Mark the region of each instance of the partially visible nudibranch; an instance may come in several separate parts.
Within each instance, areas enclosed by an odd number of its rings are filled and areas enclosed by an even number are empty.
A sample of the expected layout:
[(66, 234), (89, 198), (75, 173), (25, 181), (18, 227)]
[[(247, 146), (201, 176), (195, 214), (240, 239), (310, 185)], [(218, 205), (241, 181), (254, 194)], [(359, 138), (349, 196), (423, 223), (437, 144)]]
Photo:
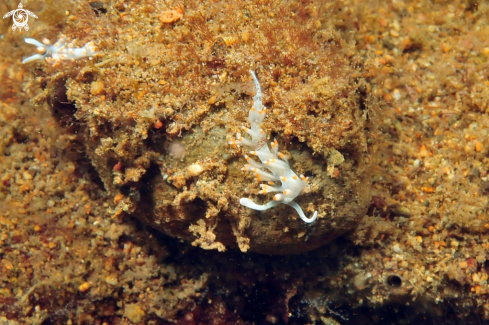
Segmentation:
[(75, 60), (83, 57), (87, 57), (91, 58), (97, 54), (95, 46), (93, 42), (89, 42), (80, 48), (75, 48), (73, 43), (68, 43), (66, 37), (61, 37), (55, 44), (51, 45), (50, 41), (46, 39), (40, 42), (32, 38), (25, 38), (24, 41), (29, 44), (37, 46), (37, 50), (39, 53), (26, 58), (22, 62), (23, 64), (38, 60), (44, 59), (50, 63), (55, 63), (61, 60)]

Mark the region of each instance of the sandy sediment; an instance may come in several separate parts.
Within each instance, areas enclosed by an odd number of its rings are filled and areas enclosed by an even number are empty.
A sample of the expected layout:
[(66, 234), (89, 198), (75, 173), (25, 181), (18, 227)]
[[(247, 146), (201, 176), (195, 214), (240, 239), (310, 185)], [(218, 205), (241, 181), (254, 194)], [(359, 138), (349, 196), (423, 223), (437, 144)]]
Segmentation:
[[(5, 86), (0, 89), (0, 200), (3, 206), (0, 215), (0, 321), (7, 323), (188, 323), (335, 323), (379, 323), (379, 319), (442, 320), (449, 322), (489, 317), (487, 301), (488, 178), (487, 59), (489, 52), (486, 4), (469, 2), (315, 2), (217, 3), (113, 2), (76, 3), (68, 9), (53, 2), (24, 4), (41, 18), (30, 23), (29, 37), (57, 39), (62, 32), (73, 39), (77, 47), (94, 40), (102, 53), (97, 57), (52, 65), (40, 61), (23, 67), (19, 61), (36, 51), (22, 40), (23, 36), (9, 31), (10, 24), (2, 21), (0, 76)], [(276, 138), (296, 171), (311, 176), (310, 190), (297, 198), (307, 215), (317, 209), (320, 217), (315, 228), (307, 227), (287, 205), (260, 213), (239, 207), (237, 200), (244, 195), (257, 200), (258, 183), (238, 170), (244, 162), (241, 149), (225, 146), (244, 123), (255, 91), (248, 70), (257, 71), (269, 110), (263, 129)], [(146, 228), (146, 223), (203, 248), (252, 250), (265, 252), (304, 251), (318, 246), (349, 230), (348, 234), (324, 247), (304, 255), (284, 257), (201, 250)], [(0, 4), (2, 12), (17, 8), (17, 3)], [(402, 316), (385, 307), (394, 304)]]

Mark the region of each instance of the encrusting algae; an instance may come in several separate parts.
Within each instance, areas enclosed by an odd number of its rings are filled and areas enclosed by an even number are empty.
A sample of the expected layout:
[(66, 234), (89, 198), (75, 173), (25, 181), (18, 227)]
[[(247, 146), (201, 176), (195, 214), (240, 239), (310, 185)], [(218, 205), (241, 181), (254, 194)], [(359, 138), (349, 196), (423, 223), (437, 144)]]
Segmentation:
[[(476, 322), (489, 318), (488, 263), (488, 122), (487, 61), (489, 54), (488, 3), (468, 1), (368, 2), (354, 1), (182, 2), (123, 1), (83, 2), (22, 2), (25, 7), (39, 16), (24, 35), (11, 32), (11, 19), (0, 20), (0, 202), (0, 324), (173, 323), (189, 324), (316, 323), (376, 323), (380, 319), (391, 322), (438, 323)], [(294, 210), (283, 204), (259, 212), (241, 205), (240, 198), (249, 198), (259, 207), (272, 200), (272, 194), (262, 194), (249, 173), (241, 171), (243, 148), (227, 144), (242, 127), (257, 89), (249, 70), (257, 73), (267, 114), (260, 127), (266, 131), (266, 143), (279, 144), (292, 172), (309, 178), (307, 192), (293, 198), (307, 216), (318, 214), (313, 223), (305, 223)], [(91, 43), (98, 54), (91, 59), (79, 56), (49, 64), (42, 60), (20, 64), (34, 49), (23, 39), (61, 39), (64, 34), (77, 50)], [(320, 246), (314, 251), (294, 256), (255, 255), (250, 251), (277, 254), (305, 252)], [(0, 2), (2, 14), (16, 8), (19, 2)]]

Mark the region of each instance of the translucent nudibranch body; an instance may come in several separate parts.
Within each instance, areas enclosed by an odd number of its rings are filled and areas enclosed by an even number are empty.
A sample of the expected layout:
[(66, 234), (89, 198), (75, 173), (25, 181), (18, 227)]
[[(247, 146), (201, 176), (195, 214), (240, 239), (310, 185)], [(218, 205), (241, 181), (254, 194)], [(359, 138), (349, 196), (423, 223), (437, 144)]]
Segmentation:
[(260, 184), (261, 189), (260, 194), (275, 193), (273, 200), (263, 205), (256, 204), (250, 198), (240, 198), (240, 204), (251, 209), (262, 211), (273, 207), (279, 204), (287, 204), (296, 210), (302, 220), (307, 223), (311, 223), (315, 221), (317, 217), (317, 211), (309, 218), (307, 218), (299, 205), (293, 200), (304, 191), (307, 186), (307, 178), (302, 175), (298, 176), (291, 169), (288, 160), (283, 154), (278, 151), (278, 143), (275, 139), (269, 146), (267, 142), (267, 135), (261, 128), (261, 124), (265, 118), (266, 110), (262, 102), (262, 92), (260, 84), (254, 72), (250, 71), (254, 81), (256, 89), (253, 106), (250, 110), (247, 119), (250, 125), (250, 128), (243, 127), (243, 131), (249, 135), (251, 139), (242, 137), (238, 132), (236, 138), (228, 143), (232, 145), (243, 145), (253, 148), (250, 154), (258, 157), (261, 162), (258, 162), (245, 155), (247, 163), (241, 170), (253, 172), (257, 181), (265, 181), (269, 184)]
[(43, 54), (36, 54), (26, 58), (21, 62), (24, 64), (32, 61), (46, 59), (46, 61), (55, 63), (61, 60), (75, 60), (79, 58), (86, 57), (91, 57), (96, 54), (96, 50), (95, 46), (92, 42), (86, 43), (83, 47), (79, 48), (75, 48), (72, 43), (67, 43), (67, 39), (64, 36), (53, 45), (52, 46), (48, 40), (43, 40), (43, 43), (40, 42), (32, 38), (25, 38), (24, 41), (29, 44), (37, 46), (37, 51)]

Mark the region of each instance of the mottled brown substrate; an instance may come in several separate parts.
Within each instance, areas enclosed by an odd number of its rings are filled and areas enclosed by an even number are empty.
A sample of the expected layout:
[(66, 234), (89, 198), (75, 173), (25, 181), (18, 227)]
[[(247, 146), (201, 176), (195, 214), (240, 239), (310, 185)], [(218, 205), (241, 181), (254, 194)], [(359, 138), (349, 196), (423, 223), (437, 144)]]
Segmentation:
[[(106, 4), (106, 13), (95, 15), (87, 4), (78, 6), (79, 13), (66, 30), (67, 34), (84, 31), (83, 43), (93, 39), (98, 45), (101, 54), (93, 61), (61, 62), (62, 68), (43, 65), (45, 91), (36, 101), (47, 99), (55, 112), (74, 113), (70, 123), (79, 124), (78, 133), (83, 135), (86, 152), (117, 206), (115, 214), (130, 213), (172, 236), (186, 239), (203, 248), (223, 250), (227, 247), (277, 254), (303, 252), (320, 246), (355, 227), (365, 213), (369, 200), (370, 180), (368, 174), (369, 159), (365, 131), (370, 88), (360, 72), (364, 62), (356, 53), (347, 33), (342, 33), (338, 7), (333, 3), (293, 2), (279, 1), (256, 6), (225, 1), (216, 3), (187, 2), (182, 17), (172, 24), (161, 23), (157, 16), (165, 9), (146, 3)], [(318, 221), (309, 226), (299, 219), (295, 211), (287, 206), (280, 206), (265, 212), (258, 212), (240, 206), (238, 199), (244, 196), (267, 202), (271, 197), (257, 198), (258, 184), (240, 170), (244, 162), (242, 148), (231, 148), (226, 144), (244, 124), (255, 91), (249, 69), (255, 70), (263, 87), (265, 104), (269, 109), (263, 127), (272, 140), (277, 137), (281, 149), (291, 160), (293, 170), (310, 177), (310, 189), (296, 200), (308, 214), (319, 211)]]
[[(128, 160), (120, 161), (113, 151), (137, 149), (133, 130), (142, 123), (126, 117), (130, 107), (147, 107), (144, 91), (132, 96), (130, 83), (123, 83), (120, 75), (148, 62), (135, 60), (131, 67), (113, 63), (130, 55), (96, 58), (97, 67), (85, 59), (52, 68), (42, 63), (21, 66), (21, 59), (33, 54), (34, 48), (22, 41), (23, 35), (9, 32), (11, 20), (0, 20), (0, 78), (0, 150), (0, 321), (8, 324), (127, 323), (180, 323), (225, 324), (277, 322), (300, 324), (335, 320), (347, 324), (372, 324), (384, 320), (393, 323), (480, 323), (489, 317), (489, 213), (489, 125), (488, 110), (489, 4), (481, 1), (420, 1), (342, 1), (340, 15), (335, 10), (329, 17), (349, 45), (348, 34), (357, 41), (355, 51), (370, 59), (368, 85), (359, 87), (360, 94), (369, 93), (369, 88), (386, 102), (381, 109), (369, 110), (379, 128), (369, 132), (369, 148), (376, 146), (380, 159), (374, 167), (373, 199), (366, 216), (350, 236), (303, 255), (271, 258), (232, 250), (222, 253), (193, 248), (168, 238), (156, 243), (157, 232), (147, 233), (123, 212), (113, 219), (115, 206), (138, 196), (152, 207), (144, 193), (164, 193), (170, 202), (191, 183), (207, 201), (191, 198), (197, 207), (207, 207), (221, 187), (193, 181), (189, 174), (209, 182), (223, 175), (217, 184), (238, 179), (234, 195), (249, 186), (247, 196), (256, 199), (257, 184), (237, 169), (245, 162), (238, 150), (230, 148), (221, 156), (228, 164), (209, 165), (201, 175), (193, 152), (206, 153), (212, 140), (227, 141), (245, 120), (254, 90), (247, 69), (255, 68), (264, 88), (267, 105), (271, 108), (298, 109), (275, 100), (275, 87), (289, 93), (307, 86), (296, 76), (275, 78), (267, 64), (280, 56), (266, 54), (262, 33), (234, 32), (227, 25), (243, 16), (226, 14), (205, 22), (241, 37), (223, 39), (223, 46), (212, 47), (209, 57), (197, 71), (215, 70), (215, 82), (200, 88), (213, 94), (200, 106), (203, 119), (189, 132), (186, 128), (188, 108), (168, 110), (160, 103), (157, 122), (145, 119), (150, 137), (142, 144), (155, 148), (156, 157), (142, 156), (139, 169)], [(98, 15), (72, 4), (60, 12), (62, 1), (44, 2), (30, 0), (22, 3), (41, 18), (32, 21), (27, 36), (57, 38), (62, 30), (83, 42), (94, 39), (110, 52), (120, 40), (134, 35), (134, 43), (176, 32), (181, 23), (188, 23), (184, 3), (168, 4), (170, 9), (182, 5), (185, 15), (173, 25), (160, 26), (161, 8), (155, 8), (152, 0), (115, 4), (118, 15), (103, 2), (96, 2)], [(102, 104), (110, 98), (129, 97), (128, 107), (121, 104), (121, 118), (100, 118), (100, 125), (72, 115), (79, 109), (62, 96), (68, 77), (87, 95), (85, 102), (102, 103), (97, 114), (110, 112)], [(97, 186), (88, 163), (95, 162), (100, 170), (110, 153), (103, 180), (146, 173), (135, 189), (107, 184), (114, 189), (110, 195)], [(276, 134), (283, 150), (292, 155), (293, 168), (299, 172), (311, 170), (301, 155), (313, 152), (312, 142), (288, 141), (284, 130)], [(177, 71), (196, 58), (170, 41), (161, 46), (161, 60), (170, 60)], [(162, 91), (186, 93), (202, 84), (178, 79), (168, 84), (168, 75), (156, 80)], [(193, 231), (204, 233), (195, 244), (216, 243), (215, 231), (206, 225), (205, 215), (193, 224)], [(235, 44), (250, 48), (239, 77), (227, 70), (235, 59)], [(27, 105), (38, 92), (32, 80), (45, 87), (52, 109)], [(110, 26), (121, 23), (149, 26), (146, 33), (116, 34)], [(163, 169), (171, 183), (162, 183), (148, 192), (140, 191), (145, 176), (150, 184), (158, 180)], [(299, 55), (288, 69), (308, 69), (302, 45), (294, 47)], [(319, 209), (315, 189), (297, 199), (305, 209), (311, 201)], [(85, 145), (94, 146), (106, 145), (108, 154), (85, 156)], [(249, 4), (246, 28), (254, 32), (257, 6)], [(120, 82), (107, 83), (89, 69), (113, 73)], [(286, 205), (268, 213), (286, 212), (299, 227), (304, 227)], [(1, 13), (17, 8), (18, 1), (0, 2)], [(275, 130), (276, 113), (271, 112), (266, 120), (268, 131)], [(249, 220), (261, 220), (265, 215), (243, 209)], [(108, 133), (119, 139), (128, 134), (127, 140), (112, 146)], [(62, 82), (57, 93), (51, 79), (58, 73)], [(141, 52), (158, 58), (157, 53), (145, 44)], [(262, 9), (269, 17), (278, 14), (277, 7)], [(215, 208), (224, 211), (227, 202), (215, 200)], [(86, 127), (103, 135), (88, 137)], [(211, 57), (233, 52), (220, 61)], [(237, 118), (219, 122), (228, 113)], [(142, 22), (151, 15), (154, 26)], [(209, 142), (191, 142), (192, 136)], [(342, 158), (333, 151), (332, 162)], [(160, 167), (159, 158), (166, 160), (166, 166)], [(171, 152), (176, 160), (163, 156)], [(182, 224), (181, 231), (192, 232)], [(275, 220), (290, 220), (284, 215)], [(137, 46), (127, 47), (133, 53)]]

